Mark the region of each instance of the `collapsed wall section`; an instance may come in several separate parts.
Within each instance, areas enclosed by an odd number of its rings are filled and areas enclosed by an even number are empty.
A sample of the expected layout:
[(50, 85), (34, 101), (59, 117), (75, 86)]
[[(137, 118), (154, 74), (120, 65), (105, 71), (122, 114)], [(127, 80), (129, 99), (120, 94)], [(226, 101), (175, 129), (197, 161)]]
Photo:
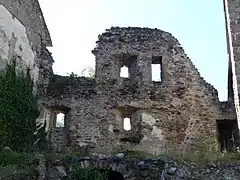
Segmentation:
[[(179, 146), (187, 144), (188, 147), (195, 146), (199, 138), (206, 136), (216, 138), (216, 121), (220, 113), (218, 96), (217, 91), (202, 78), (197, 70), (185, 53), (178, 40), (169, 33), (157, 29), (143, 28), (134, 28), (130, 27), (126, 28), (113, 27), (99, 36), (99, 40), (96, 47), (93, 51), (96, 57), (96, 81), (103, 85), (105, 89), (112, 89), (111, 93), (116, 94), (115, 98), (117, 102), (118, 106), (126, 106), (134, 102), (138, 103), (137, 108), (140, 114), (139, 127), (144, 134), (139, 144), (135, 146), (138, 149), (150, 150), (153, 152), (166, 148)], [(155, 64), (158, 58), (161, 65), (161, 82), (156, 82), (152, 80), (154, 75), (152, 73), (151, 64)], [(129, 68), (129, 75), (127, 85), (119, 75), (119, 71), (124, 64)], [(108, 79), (111, 83), (107, 83)], [(128, 92), (125, 91), (129, 88)]]
[[(223, 113), (219, 102), (217, 90), (203, 79), (191, 61), (187, 56), (178, 41), (169, 33), (156, 29), (130, 27), (126, 28), (113, 27), (98, 37), (97, 46), (93, 51), (96, 57), (96, 70), (95, 79), (89, 79), (77, 77), (65, 77), (55, 76), (59, 81), (52, 81), (48, 89), (48, 93), (44, 102), (46, 107), (56, 106), (63, 107), (67, 107), (69, 110), (66, 116), (67, 128), (69, 131), (69, 147), (79, 148), (83, 147), (87, 147), (95, 152), (110, 153), (113, 151), (130, 150), (143, 151), (153, 153), (159, 153), (169, 150), (173, 150), (177, 148), (196, 149), (203, 145), (203, 141), (209, 138), (213, 140), (217, 141), (216, 120), (223, 119)], [(161, 75), (161, 81), (153, 81), (152, 64), (160, 64), (159, 72)], [(127, 67), (129, 76), (124, 78), (119, 75), (123, 66)], [(130, 119), (130, 124), (131, 128), (127, 131), (124, 127), (124, 119)], [(52, 91), (53, 86), (58, 87)]]

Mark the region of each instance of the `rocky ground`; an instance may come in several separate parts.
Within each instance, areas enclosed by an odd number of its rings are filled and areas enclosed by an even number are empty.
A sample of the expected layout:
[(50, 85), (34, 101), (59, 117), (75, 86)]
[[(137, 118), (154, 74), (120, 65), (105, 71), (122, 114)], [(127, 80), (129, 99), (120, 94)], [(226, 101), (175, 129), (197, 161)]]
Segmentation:
[[(94, 180), (93, 175), (93, 169), (101, 169), (101, 172), (107, 169), (112, 169), (107, 175), (112, 174), (110, 180), (115, 176), (115, 180), (120, 177), (114, 172), (120, 172), (125, 180), (181, 180), (179, 179), (188, 180), (194, 179), (205, 180), (240, 180), (240, 154), (234, 155), (234, 159), (231, 159), (231, 155), (224, 160), (211, 162), (211, 159), (207, 162), (194, 162), (189, 160), (172, 158), (162, 156), (156, 157), (137, 157), (137, 155), (132, 155), (130, 156), (124, 153), (118, 153), (110, 157), (88, 156), (88, 157), (77, 154), (53, 154), (55, 153), (42, 154), (36, 153), (32, 154), (11, 152), (11, 150), (5, 150), (0, 153), (0, 180), (59, 180), (82, 179), (78, 172), (78, 176), (73, 176), (74, 172), (76, 175), (76, 167), (80, 170), (83, 175), (83, 170), (89, 170), (90, 174), (85, 172), (85, 180), (86, 180), (87, 174), (91, 176), (91, 180)], [(98, 177), (96, 180), (104, 180)]]

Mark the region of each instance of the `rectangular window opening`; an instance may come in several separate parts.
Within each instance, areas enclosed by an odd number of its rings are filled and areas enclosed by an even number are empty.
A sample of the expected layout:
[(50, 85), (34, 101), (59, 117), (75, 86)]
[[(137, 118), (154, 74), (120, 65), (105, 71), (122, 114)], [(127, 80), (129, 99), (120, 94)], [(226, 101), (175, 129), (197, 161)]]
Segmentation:
[(129, 68), (125, 66), (121, 67), (120, 73), (120, 77), (127, 78), (129, 78)]
[(131, 119), (129, 117), (125, 117), (124, 119), (123, 117), (123, 129), (126, 131), (130, 131), (131, 129)]
[(125, 78), (126, 78), (130, 79), (132, 75), (133, 68), (132, 67), (135, 62), (136, 62), (137, 58), (137, 56), (136, 55), (132, 55), (125, 53), (121, 53), (123, 54), (120, 54), (119, 62), (120, 68), (120, 77)]
[(153, 56), (152, 59), (151, 69), (152, 75), (152, 81), (157, 82), (162, 82), (162, 77), (163, 79), (162, 74), (163, 74), (162, 69), (162, 57), (160, 56)]
[(56, 118), (55, 123), (56, 121), (55, 127), (65, 127), (65, 114), (60, 112), (61, 113), (57, 113), (56, 116)]

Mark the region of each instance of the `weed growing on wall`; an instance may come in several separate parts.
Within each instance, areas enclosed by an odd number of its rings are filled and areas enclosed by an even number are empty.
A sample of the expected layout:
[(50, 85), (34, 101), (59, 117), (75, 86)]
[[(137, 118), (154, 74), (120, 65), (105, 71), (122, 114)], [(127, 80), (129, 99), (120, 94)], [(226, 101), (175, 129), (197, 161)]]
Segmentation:
[[(37, 100), (36, 96), (33, 93), (33, 82), (31, 78), (29, 69), (24, 73), (23, 71), (19, 72), (16, 72), (16, 60), (13, 58), (9, 64), (7, 64), (6, 70), (0, 74), (0, 140), (0, 148), (7, 146), (14, 150), (19, 151), (26, 151), (33, 150), (34, 145), (38, 138), (44, 140), (33, 133), (40, 129), (36, 125), (36, 120), (39, 114)], [(46, 134), (40, 133), (42, 137)], [(38, 144), (41, 142), (38, 139)]]

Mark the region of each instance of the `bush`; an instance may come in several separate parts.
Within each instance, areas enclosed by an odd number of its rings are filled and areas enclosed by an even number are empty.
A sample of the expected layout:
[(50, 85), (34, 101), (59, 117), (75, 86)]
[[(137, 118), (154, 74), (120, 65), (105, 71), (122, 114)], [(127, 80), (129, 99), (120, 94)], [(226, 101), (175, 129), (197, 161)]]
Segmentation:
[(28, 159), (28, 158), (25, 154), (21, 153), (19, 153), (9, 150), (1, 150), (0, 153), (0, 166), (14, 165), (21, 166), (25, 165)]
[[(36, 136), (34, 133), (38, 130), (41, 130), (36, 125), (36, 120), (39, 114), (38, 107), (37, 97), (33, 93), (33, 82), (30, 75), (30, 68), (25, 72), (16, 72), (16, 60), (13, 58), (7, 66), (5, 72), (0, 75), (0, 140), (0, 148), (7, 146), (11, 147), (12, 150), (21, 151), (28, 151), (33, 150), (35, 143), (37, 139), (41, 140), (45, 138), (36, 137), (39, 136), (39, 132)], [(42, 137), (46, 134), (40, 133)]]

